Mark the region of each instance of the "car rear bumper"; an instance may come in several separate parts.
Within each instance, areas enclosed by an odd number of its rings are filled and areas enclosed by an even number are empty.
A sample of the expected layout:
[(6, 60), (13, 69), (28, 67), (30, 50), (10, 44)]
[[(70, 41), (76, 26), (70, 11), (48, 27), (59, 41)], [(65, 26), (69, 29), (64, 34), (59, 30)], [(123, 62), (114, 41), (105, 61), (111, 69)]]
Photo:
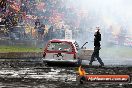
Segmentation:
[(44, 59), (43, 57), (43, 61), (46, 62), (51, 62), (58, 63), (56, 62), (63, 63), (74, 63), (78, 62), (77, 58), (76, 60), (67, 60), (59, 59), (61, 60), (57, 59), (59, 60), (55, 59)]
[(45, 59), (43, 60), (44, 64), (45, 64), (49, 66), (64, 66), (69, 67), (78, 66), (77, 60), (47, 60)]

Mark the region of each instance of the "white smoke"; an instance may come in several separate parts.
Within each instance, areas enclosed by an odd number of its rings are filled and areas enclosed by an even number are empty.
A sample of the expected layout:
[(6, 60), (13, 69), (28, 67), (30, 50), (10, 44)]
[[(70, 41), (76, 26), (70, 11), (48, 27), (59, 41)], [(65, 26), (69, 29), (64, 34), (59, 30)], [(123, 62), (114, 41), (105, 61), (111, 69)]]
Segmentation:
[(132, 3), (132, 1), (130, 0), (69, 0), (69, 1), (68, 5), (73, 7), (73, 6), (80, 11), (85, 11), (88, 15), (91, 14), (94, 16), (99, 17), (97, 18), (101, 18), (97, 20), (100, 20), (100, 23), (96, 23), (104, 27), (112, 25), (118, 26), (120, 29), (120, 26), (124, 26), (127, 27), (127, 31), (131, 32), (132, 33), (131, 29), (132, 27), (131, 22), (132, 24), (132, 5), (129, 3)]
[[(112, 26), (112, 30), (114, 36), (115, 35), (119, 34), (121, 28), (125, 29), (127, 32), (129, 36), (129, 33), (132, 37), (132, 19), (132, 4), (131, 6), (132, 0), (66, 0), (70, 2), (66, 4), (68, 5), (66, 6), (71, 6), (77, 9), (77, 11), (83, 12), (84, 10), (85, 16), (86, 14), (88, 18), (92, 18), (92, 20), (85, 21), (87, 22), (86, 25), (87, 30), (91, 28), (94, 29), (98, 26), (101, 28), (101, 32), (102, 34), (109, 30), (110, 26)], [(120, 61), (122, 60), (120, 59), (125, 60), (121, 62), (121, 64), (125, 62), (126, 63), (125, 61), (128, 56), (128, 58), (132, 57), (129, 53), (131, 50), (128, 46), (127, 50), (126, 48), (118, 47), (118, 45), (115, 49), (115, 47), (102, 47), (101, 51), (102, 56), (105, 57), (103, 56), (110, 58), (116, 58), (117, 60), (117, 56), (119, 59), (116, 61)], [(94, 32), (91, 32), (90, 36), (87, 35), (89, 35), (88, 31), (86, 34), (85, 31), (82, 35), (80, 32), (80, 36), (87, 36), (85, 39), (82, 39), (84, 42), (84, 40), (89, 42), (88, 45), (89, 47), (89, 45), (93, 47), (93, 42), (91, 42), (93, 39)], [(131, 59), (128, 59), (128, 63), (129, 61)], [(81, 39), (78, 39), (78, 41), (81, 40)], [(107, 40), (107, 38), (105, 38), (105, 40)], [(101, 41), (101, 42), (105, 42), (105, 41)], [(84, 20), (83, 23), (85, 23)], [(110, 35), (106, 36), (108, 37)], [(83, 37), (79, 37), (81, 38)]]

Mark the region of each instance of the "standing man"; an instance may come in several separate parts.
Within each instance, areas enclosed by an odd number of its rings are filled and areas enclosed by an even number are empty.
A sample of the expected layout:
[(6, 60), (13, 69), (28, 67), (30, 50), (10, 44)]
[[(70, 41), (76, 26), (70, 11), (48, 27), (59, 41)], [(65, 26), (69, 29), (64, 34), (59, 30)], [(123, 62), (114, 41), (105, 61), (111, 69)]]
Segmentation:
[(101, 46), (100, 43), (101, 39), (101, 35), (99, 31), (100, 30), (98, 26), (97, 29), (97, 30), (94, 35), (94, 51), (91, 57), (91, 59), (89, 65), (92, 65), (92, 62), (96, 60), (94, 59), (97, 58), (97, 59), (100, 64), (100, 66), (104, 66), (104, 64), (99, 56), (99, 50), (101, 49), (100, 46)]

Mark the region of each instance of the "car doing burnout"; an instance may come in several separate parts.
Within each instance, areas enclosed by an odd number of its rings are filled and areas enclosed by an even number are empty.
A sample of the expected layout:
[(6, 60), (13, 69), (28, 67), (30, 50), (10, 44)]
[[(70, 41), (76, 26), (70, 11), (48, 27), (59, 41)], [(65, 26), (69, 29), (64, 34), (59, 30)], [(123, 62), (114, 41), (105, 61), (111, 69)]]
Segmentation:
[(50, 40), (47, 44), (44, 50), (43, 56), (43, 60), (44, 62), (49, 64), (50, 63), (64, 63), (73, 64), (77, 64), (77, 65), (81, 64), (82, 60), (83, 59), (87, 59), (88, 57), (88, 55), (87, 57), (85, 53), (83, 56), (82, 52), (87, 52), (82, 49), (80, 49), (78, 43), (74, 40), (58, 39), (52, 39), (54, 40)]

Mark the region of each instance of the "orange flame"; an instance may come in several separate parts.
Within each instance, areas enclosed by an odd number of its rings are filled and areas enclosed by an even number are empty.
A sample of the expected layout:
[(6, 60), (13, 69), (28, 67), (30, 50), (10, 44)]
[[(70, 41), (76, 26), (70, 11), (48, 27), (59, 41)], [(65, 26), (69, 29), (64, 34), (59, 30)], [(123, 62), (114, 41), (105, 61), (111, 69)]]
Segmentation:
[(79, 75), (79, 76), (83, 76), (87, 74), (86, 73), (84, 69), (80, 66), (78, 69)]

